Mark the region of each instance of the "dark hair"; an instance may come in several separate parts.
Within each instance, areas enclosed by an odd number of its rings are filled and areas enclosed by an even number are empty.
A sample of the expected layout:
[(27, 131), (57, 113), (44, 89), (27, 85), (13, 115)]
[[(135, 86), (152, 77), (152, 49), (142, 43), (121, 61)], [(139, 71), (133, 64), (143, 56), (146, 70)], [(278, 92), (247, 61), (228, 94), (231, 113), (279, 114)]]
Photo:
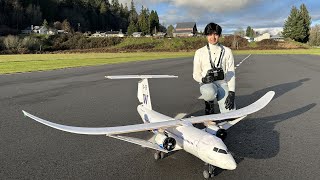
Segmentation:
[(207, 25), (204, 30), (204, 35), (209, 36), (207, 35), (215, 34), (219, 34), (217, 35), (221, 36), (222, 30), (221, 26), (215, 23), (212, 23), (212, 22), (208, 24)]

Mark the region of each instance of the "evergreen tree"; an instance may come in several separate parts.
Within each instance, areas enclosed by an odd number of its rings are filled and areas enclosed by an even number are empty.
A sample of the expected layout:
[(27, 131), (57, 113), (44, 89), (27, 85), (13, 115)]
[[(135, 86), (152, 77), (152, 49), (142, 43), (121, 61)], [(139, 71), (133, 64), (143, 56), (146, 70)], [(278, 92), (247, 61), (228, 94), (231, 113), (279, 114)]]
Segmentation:
[(114, 14), (116, 15), (120, 14), (120, 5), (118, 0), (112, 0), (112, 9)]
[(45, 18), (42, 24), (42, 26), (46, 28), (47, 29), (49, 29), (49, 27), (48, 23), (46, 19)]
[(128, 27), (127, 31), (128, 35), (132, 35), (133, 33), (138, 31), (138, 29), (136, 25), (133, 21), (131, 21)]
[(250, 36), (248, 36), (252, 38), (256, 37), (256, 32), (252, 29), (251, 28)]
[(150, 28), (150, 32), (154, 34), (155, 33), (159, 30), (159, 19), (157, 13), (157, 12), (152, 10), (149, 17)]
[(132, 22), (137, 23), (138, 19), (138, 14), (137, 14), (135, 6), (133, 0), (131, 0), (131, 5), (129, 19), (130, 24)]
[(305, 37), (304, 22), (304, 21), (298, 10), (294, 5), (292, 8), (289, 16), (285, 22), (283, 32), (284, 37), (290, 38), (296, 41), (302, 42)]
[(250, 38), (254, 37), (255, 33), (253, 29), (249, 26), (248, 26), (246, 30), (246, 34), (244, 34), (248, 37), (252, 37)]
[(169, 37), (173, 37), (174, 28), (173, 25), (169, 25), (167, 29), (167, 34)]
[(141, 12), (139, 16), (138, 21), (139, 28), (143, 34), (149, 34), (150, 30), (149, 29), (148, 17), (147, 10), (142, 6)]
[(26, 13), (28, 18), (28, 22), (32, 23), (30, 24), (33, 25), (39, 25), (41, 23), (42, 19), (42, 13), (39, 6), (36, 6), (32, 4), (29, 4), (27, 8), (26, 9)]
[[(138, 22), (138, 15), (133, 0), (131, 0), (131, 7), (120, 3), (119, 0), (42, 0), (0, 0), (0, 25), (6, 28), (6, 32), (2, 31), (0, 35), (17, 34), (21, 30), (32, 25), (42, 25), (43, 19), (47, 20), (48, 24), (52, 24), (57, 21), (61, 22), (65, 19), (69, 20), (70, 29), (77, 28), (79, 22), (81, 25), (81, 30), (87, 30), (91, 31), (102, 30), (108, 30), (110, 29), (117, 30), (121, 29), (125, 31), (132, 20), (136, 26)], [(144, 9), (144, 16), (148, 18), (150, 13), (148, 9)], [(149, 28), (150, 24), (147, 18), (147, 24)], [(150, 31), (150, 28), (146, 31), (146, 32)]]
[(303, 19), (304, 32), (303, 33), (305, 37), (306, 38), (302, 38), (304, 39), (301, 41), (305, 43), (308, 42), (310, 34), (311, 17), (310, 16), (308, 11), (305, 5), (303, 3), (300, 7), (300, 14)]

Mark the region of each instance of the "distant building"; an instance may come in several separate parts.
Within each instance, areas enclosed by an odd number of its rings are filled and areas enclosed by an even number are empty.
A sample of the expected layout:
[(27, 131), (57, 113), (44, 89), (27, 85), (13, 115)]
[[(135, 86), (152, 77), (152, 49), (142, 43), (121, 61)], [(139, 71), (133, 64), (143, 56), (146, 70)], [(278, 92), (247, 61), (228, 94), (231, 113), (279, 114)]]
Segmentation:
[(90, 36), (95, 37), (103, 37), (102, 33), (98, 32), (95, 33)]
[(43, 34), (54, 35), (58, 33), (58, 30), (54, 28), (47, 28), (43, 26), (35, 26), (31, 25), (31, 26), (21, 31), (22, 34), (33, 34), (31, 33), (39, 34)]
[(131, 35), (134, 37), (141, 37), (142, 36), (142, 32), (135, 32)]
[(106, 37), (124, 37), (124, 35), (121, 30), (119, 31), (107, 31), (105, 34)]
[(254, 41), (261, 41), (265, 39), (270, 39), (271, 37), (272, 36), (268, 33), (265, 33), (261, 35), (254, 38)]
[(32, 32), (32, 31), (31, 27), (28, 27), (20, 32), (23, 34), (31, 34)]
[(159, 32), (155, 34), (154, 33), (154, 37), (163, 38), (168, 34), (163, 32)]
[(175, 30), (173, 33), (173, 37), (191, 37), (196, 35), (197, 34), (197, 30), (196, 23), (194, 22), (183, 22), (181, 23), (177, 23)]
[(249, 42), (253, 42), (254, 40), (254, 38), (252, 37), (244, 36), (245, 39)]
[(282, 36), (278, 35), (273, 35), (269, 38), (274, 40), (277, 41), (284, 41), (284, 38)]
[(234, 34), (229, 34), (231, 33), (228, 34), (227, 32), (226, 34), (222, 34), (222, 37), (234, 36)]

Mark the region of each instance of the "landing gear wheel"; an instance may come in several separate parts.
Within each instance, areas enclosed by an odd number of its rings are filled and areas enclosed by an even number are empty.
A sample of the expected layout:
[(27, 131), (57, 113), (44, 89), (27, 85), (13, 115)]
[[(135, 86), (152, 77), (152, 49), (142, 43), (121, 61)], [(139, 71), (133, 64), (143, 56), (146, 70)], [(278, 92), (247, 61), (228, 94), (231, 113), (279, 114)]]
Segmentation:
[(159, 153), (158, 151), (154, 153), (154, 159), (157, 160), (161, 159), (160, 151)]
[(214, 172), (216, 168), (216, 167), (210, 164), (206, 163), (204, 164), (209, 168), (203, 171), (203, 175), (205, 179), (209, 179), (210, 177), (214, 177), (215, 176), (215, 172)]
[(165, 158), (165, 153), (164, 152), (160, 152), (160, 158), (163, 159)]
[(215, 166), (209, 164), (208, 167), (209, 165), (208, 171), (211, 177), (212, 177), (216, 174), (213, 174), (216, 172), (214, 172), (216, 168)]
[(208, 170), (204, 170), (203, 173), (203, 175), (205, 179), (209, 179), (210, 178), (210, 174), (209, 174)]

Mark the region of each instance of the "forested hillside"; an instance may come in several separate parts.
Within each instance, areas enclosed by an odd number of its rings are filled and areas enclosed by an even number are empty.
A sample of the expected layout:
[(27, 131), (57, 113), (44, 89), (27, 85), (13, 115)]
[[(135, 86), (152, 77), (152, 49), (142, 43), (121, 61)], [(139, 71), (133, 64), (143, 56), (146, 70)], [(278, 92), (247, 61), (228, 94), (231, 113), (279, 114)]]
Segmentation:
[[(28, 27), (31, 25), (42, 25), (45, 19), (52, 28), (67, 19), (74, 31), (103, 31), (112, 30), (117, 31), (121, 29), (126, 32), (130, 23), (134, 30), (144, 30), (144, 33), (150, 33), (155, 26), (159, 29), (159, 21), (157, 12), (152, 10), (150, 13), (149, 9), (141, 7), (141, 11), (137, 13), (133, 0), (130, 4), (122, 4), (117, 0), (40, 0), (0, 0), (0, 35), (13, 34), (19, 33), (19, 31)], [(147, 25), (144, 23), (151, 23)]]

